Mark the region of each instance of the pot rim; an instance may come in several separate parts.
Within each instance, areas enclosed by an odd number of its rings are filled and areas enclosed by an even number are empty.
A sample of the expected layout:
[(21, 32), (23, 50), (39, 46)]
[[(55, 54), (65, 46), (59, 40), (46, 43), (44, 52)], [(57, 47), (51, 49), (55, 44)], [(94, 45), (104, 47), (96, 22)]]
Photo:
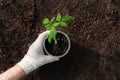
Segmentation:
[[(59, 33), (63, 34), (67, 39), (68, 43), (68, 47), (65, 53), (59, 56), (55, 56), (55, 57), (59, 57), (60, 58), (65, 56), (65, 54), (66, 56), (69, 51), (71, 47), (70, 37), (69, 39), (68, 35), (61, 31), (56, 31)], [(50, 54), (46, 49), (45, 45), (45, 41), (46, 39), (44, 37), (43, 44), (43, 48), (45, 52), (49, 55), (53, 56), (55, 55)]]

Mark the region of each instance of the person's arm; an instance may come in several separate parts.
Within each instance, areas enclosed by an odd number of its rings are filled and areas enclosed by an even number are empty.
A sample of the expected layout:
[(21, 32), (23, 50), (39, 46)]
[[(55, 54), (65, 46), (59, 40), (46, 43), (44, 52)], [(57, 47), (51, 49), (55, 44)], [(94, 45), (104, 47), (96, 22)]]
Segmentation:
[(0, 75), (0, 80), (22, 80), (19, 78), (21, 78), (26, 75), (33, 71), (34, 70), (45, 64), (50, 63), (56, 61), (60, 60), (59, 59), (59, 57), (57, 57), (49, 55), (45, 55), (43, 49), (43, 41), (46, 36), (46, 35), (50, 33), (50, 31), (46, 31), (42, 33), (41, 33), (36, 40), (32, 43), (27, 52), (27, 53), (21, 61), (16, 64), (18, 65), (16, 65), (10, 69)]
[(24, 70), (20, 67), (22, 66), (16, 65), (14, 66), (0, 75), (0, 80), (21, 80), (21, 77), (22, 79), (25, 75), (25, 73)]

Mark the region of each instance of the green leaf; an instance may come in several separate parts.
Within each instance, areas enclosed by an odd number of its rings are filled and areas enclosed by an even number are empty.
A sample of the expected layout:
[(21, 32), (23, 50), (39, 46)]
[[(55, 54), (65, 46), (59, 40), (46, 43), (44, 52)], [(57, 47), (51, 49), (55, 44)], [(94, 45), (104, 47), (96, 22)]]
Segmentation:
[(68, 26), (66, 22), (60, 22), (60, 25), (63, 27), (67, 27)]
[(56, 19), (58, 21), (62, 20), (61, 19), (61, 15), (62, 14), (58, 13)]
[(51, 24), (55, 19), (55, 17), (53, 17), (50, 21)]
[(52, 39), (52, 35), (50, 33), (48, 37), (48, 42), (51, 43)]
[(51, 43), (51, 42), (53, 38), (55, 42), (56, 44), (57, 42), (55, 40), (56, 40), (56, 36), (57, 32), (55, 28), (53, 26), (50, 30), (50, 33), (47, 38), (49, 43)]
[(67, 15), (63, 17), (62, 20), (63, 21), (75, 20), (74, 19), (74, 17)]
[(46, 26), (45, 24), (45, 28), (48, 30), (52, 29), (51, 28), (51, 24), (47, 24)]
[(44, 25), (48, 24), (49, 23), (49, 19), (48, 18), (44, 18), (42, 22)]
[(56, 27), (60, 24), (57, 22), (56, 22), (52, 24), (54, 25), (52, 26)]
[(55, 39), (57, 32), (55, 28), (53, 26), (51, 29), (51, 34), (53, 39)]

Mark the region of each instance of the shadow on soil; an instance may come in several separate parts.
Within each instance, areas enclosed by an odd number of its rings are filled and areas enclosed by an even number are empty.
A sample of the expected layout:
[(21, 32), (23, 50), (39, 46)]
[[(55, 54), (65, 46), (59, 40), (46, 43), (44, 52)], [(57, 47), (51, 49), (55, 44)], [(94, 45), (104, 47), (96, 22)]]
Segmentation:
[(98, 53), (85, 48), (73, 41), (72, 42), (72, 46), (70, 52), (65, 57), (60, 59), (60, 61), (49, 64), (44, 66), (39, 69), (35, 75), (38, 75), (33, 77), (37, 77), (41, 79), (38, 79), (38, 80), (42, 79), (40, 80), (79, 80), (84, 78), (85, 79), (90, 78), (94, 72), (97, 66), (98, 66), (99, 56), (100, 55), (96, 54)]

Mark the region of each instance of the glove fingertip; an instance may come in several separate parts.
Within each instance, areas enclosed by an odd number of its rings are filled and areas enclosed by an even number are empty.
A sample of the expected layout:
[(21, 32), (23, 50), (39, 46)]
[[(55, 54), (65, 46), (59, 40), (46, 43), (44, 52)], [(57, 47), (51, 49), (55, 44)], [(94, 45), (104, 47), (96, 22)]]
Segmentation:
[(59, 61), (60, 58), (58, 57), (54, 57), (55, 62), (56, 61)]
[(50, 61), (59, 61), (60, 58), (58, 57), (53, 56), (49, 55), (48, 58)]

